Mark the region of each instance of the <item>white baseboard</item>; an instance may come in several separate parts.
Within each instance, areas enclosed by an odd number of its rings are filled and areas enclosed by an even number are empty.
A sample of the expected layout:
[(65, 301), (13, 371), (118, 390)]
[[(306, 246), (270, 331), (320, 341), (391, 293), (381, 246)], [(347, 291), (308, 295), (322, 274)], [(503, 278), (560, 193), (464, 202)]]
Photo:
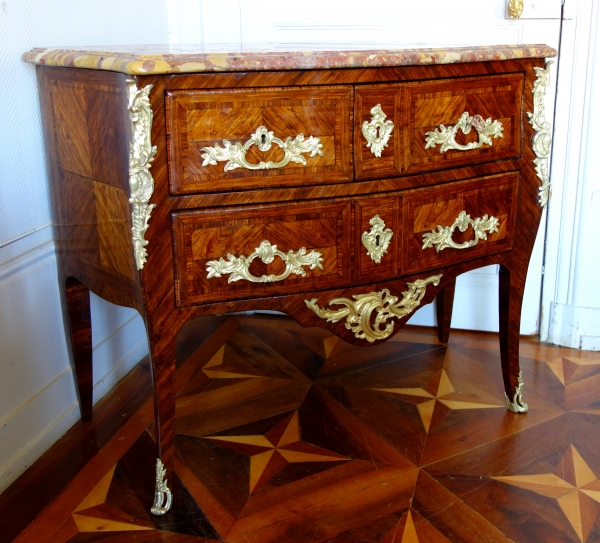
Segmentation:
[(551, 306), (550, 325), (548, 339), (549, 342), (562, 346), (586, 350), (600, 350), (600, 308), (593, 308), (581, 307), (565, 304), (553, 303)]
[[(75, 381), (68, 355), (59, 294), (55, 250), (51, 235), (51, 228), (46, 226), (0, 247), (0, 382), (0, 493), (9, 486), (80, 418), (75, 387)], [(98, 401), (148, 353), (146, 334), (142, 319), (135, 311), (128, 308), (119, 308), (93, 297), (92, 303), (94, 374), (94, 402)]]
[[(79, 406), (75, 394), (72, 371), (67, 370), (46, 388), (6, 417), (0, 426), (0, 462), (0, 494), (22, 474), (80, 419)], [(56, 400), (62, 396), (60, 404)]]

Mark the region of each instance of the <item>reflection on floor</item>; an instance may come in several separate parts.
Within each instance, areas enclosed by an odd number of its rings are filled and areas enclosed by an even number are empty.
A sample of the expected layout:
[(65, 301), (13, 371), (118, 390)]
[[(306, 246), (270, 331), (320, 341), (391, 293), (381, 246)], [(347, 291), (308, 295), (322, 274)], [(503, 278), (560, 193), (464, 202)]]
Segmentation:
[(176, 477), (171, 481), (175, 496), (173, 511), (161, 518), (148, 514), (153, 498), (154, 453), (151, 403), (145, 402), (95, 453), (16, 540), (42, 542), (197, 542), (224, 541), (232, 543), (334, 542), (338, 543), (537, 542), (600, 542), (600, 354), (562, 349), (531, 341), (523, 341), (520, 354), (529, 412), (519, 416), (505, 410), (497, 339), (491, 335), (453, 333), (448, 346), (439, 344), (433, 331), (407, 328), (386, 343), (368, 348), (352, 347), (321, 329), (304, 329), (285, 317), (237, 317), (206, 320), (185, 333), (191, 354), (178, 370)]

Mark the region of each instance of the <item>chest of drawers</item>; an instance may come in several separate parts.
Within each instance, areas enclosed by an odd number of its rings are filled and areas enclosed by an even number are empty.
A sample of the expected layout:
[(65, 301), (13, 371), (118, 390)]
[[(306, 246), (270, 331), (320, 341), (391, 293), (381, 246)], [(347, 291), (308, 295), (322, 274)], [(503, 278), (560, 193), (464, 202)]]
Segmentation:
[(518, 348), (521, 303), (528, 263), (548, 191), (549, 124), (544, 118), (543, 98), (549, 75), (543, 64), (555, 51), (543, 45), (442, 50), (287, 53), (264, 52), (159, 54), (155, 51), (32, 50), (23, 57), (37, 66), (58, 253), (59, 273), (84, 419), (91, 418), (91, 333), (89, 290), (115, 304), (137, 308), (147, 325), (154, 378), (157, 439), (157, 493), (153, 513), (162, 514), (170, 508), (169, 472), (173, 469), (175, 401), (175, 340), (178, 332), (187, 321), (204, 315), (261, 309), (287, 312), (305, 326), (323, 326), (351, 343), (368, 346), (391, 337), (418, 308), (436, 299), (440, 339), (447, 340), (456, 276), (477, 267), (500, 264), (500, 347), (507, 408), (524, 412)]

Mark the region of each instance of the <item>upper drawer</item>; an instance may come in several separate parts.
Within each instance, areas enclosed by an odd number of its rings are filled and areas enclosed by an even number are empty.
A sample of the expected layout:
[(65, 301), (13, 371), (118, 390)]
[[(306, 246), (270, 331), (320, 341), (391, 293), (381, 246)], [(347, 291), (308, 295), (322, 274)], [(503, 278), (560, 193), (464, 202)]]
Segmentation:
[[(358, 88), (356, 94), (355, 158), (358, 179), (429, 171), (509, 158), (519, 157), (521, 152), (522, 96), (525, 74), (504, 75), (414, 82), (401, 84), (371, 85)], [(369, 148), (367, 136), (373, 139)]]
[(173, 194), (224, 191), (331, 183), (351, 181), (353, 173), (351, 150), (351, 137), (353, 90), (350, 86), (281, 88), (201, 91), (197, 90), (167, 92), (166, 113), (171, 190)]
[(217, 210), (181, 211), (173, 214), (173, 223), (176, 257), (177, 305), (181, 307), (200, 303), (278, 295), (287, 293), (312, 291), (349, 282), (351, 278), (350, 223), (350, 202), (330, 203), (310, 201), (302, 204), (277, 204), (267, 206)]

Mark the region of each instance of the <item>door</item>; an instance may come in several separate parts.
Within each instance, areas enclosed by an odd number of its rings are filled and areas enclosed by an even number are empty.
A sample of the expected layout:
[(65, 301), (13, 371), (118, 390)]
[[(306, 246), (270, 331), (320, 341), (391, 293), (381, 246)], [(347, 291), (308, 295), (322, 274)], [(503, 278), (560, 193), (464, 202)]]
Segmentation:
[[(526, 0), (521, 18), (515, 19), (508, 15), (507, 0), (420, 0), (416, 3), (393, 0), (305, 0), (291, 4), (280, 0), (223, 0), (216, 2), (205, 0), (170, 1), (170, 29), (173, 43), (197, 43), (200, 35), (202, 43), (264, 43), (269, 48), (287, 48), (298, 44), (331, 49), (421, 47), (431, 47), (543, 43), (558, 49), (561, 24), (561, 0)], [(458, 278), (452, 324), (455, 328), (492, 331), (498, 331), (498, 271), (496, 265), (473, 271)], [(545, 219), (544, 215), (530, 264), (522, 313), (521, 334), (538, 334), (539, 325)], [(409, 323), (430, 326), (435, 324), (434, 308), (429, 304), (416, 313)], [(546, 111), (553, 111), (554, 83), (547, 91)]]

